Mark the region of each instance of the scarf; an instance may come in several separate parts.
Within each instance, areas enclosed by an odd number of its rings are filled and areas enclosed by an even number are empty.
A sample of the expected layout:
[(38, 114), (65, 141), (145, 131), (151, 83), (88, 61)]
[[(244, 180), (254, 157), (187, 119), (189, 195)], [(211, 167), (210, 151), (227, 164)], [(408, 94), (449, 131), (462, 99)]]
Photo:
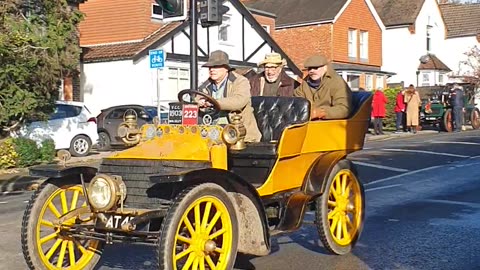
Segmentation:
[(321, 79), (315, 80), (313, 80), (309, 78), (307, 79), (307, 83), (310, 87), (318, 90), (319, 87), (321, 82)]

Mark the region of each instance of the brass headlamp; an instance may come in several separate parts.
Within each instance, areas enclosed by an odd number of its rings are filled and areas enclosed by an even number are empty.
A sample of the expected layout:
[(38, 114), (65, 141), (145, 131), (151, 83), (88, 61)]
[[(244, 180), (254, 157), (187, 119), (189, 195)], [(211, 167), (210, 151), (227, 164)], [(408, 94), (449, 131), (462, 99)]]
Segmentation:
[[(130, 109), (126, 111), (124, 116), (124, 120), (119, 126), (117, 130), (117, 134), (122, 140), (126, 145), (134, 145), (139, 143), (141, 138), (141, 132), (138, 127), (136, 111)], [(126, 113), (130, 111), (134, 113), (126, 115), (128, 114)]]
[(222, 133), (222, 137), (225, 143), (229, 145), (230, 149), (235, 150), (241, 150), (246, 148), (244, 140), (246, 133), (246, 129), (244, 125), (243, 126), (242, 116), (236, 113), (232, 118), (231, 124), (227, 124), (223, 129)]

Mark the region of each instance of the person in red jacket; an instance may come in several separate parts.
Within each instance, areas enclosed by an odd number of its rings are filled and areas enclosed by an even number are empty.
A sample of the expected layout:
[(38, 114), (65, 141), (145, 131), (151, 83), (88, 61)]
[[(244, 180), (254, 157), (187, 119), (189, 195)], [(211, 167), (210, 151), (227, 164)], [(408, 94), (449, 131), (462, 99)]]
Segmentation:
[(405, 113), (406, 105), (404, 101), (404, 94), (405, 90), (401, 90), (403, 91), (399, 91), (396, 97), (396, 104), (394, 108), (394, 111), (396, 115), (396, 132), (394, 133), (402, 133), (403, 129), (403, 132), (407, 132), (406, 125), (406, 117)]
[(372, 111), (371, 115), (373, 120), (374, 125), (374, 131), (376, 135), (382, 135), (384, 134), (383, 129), (383, 119), (386, 115), (386, 111), (385, 107), (388, 102), (388, 100), (384, 93), (382, 88), (378, 88), (375, 92), (373, 96), (372, 105)]

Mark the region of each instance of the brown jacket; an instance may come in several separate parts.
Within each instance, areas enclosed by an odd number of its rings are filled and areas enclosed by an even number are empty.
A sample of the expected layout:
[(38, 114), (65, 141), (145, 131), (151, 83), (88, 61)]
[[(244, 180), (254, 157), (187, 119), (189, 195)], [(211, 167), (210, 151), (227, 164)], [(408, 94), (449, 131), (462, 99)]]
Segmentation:
[(299, 97), (303, 97), (309, 100), (312, 105), (312, 110), (315, 108), (322, 108), (326, 111), (326, 115), (325, 119), (344, 119), (348, 117), (351, 111), (352, 99), (352, 91), (345, 81), (335, 71), (329, 64), (327, 71), (322, 79), (318, 90), (310, 87), (307, 83), (306, 78), (304, 81), (294, 92), (294, 96)]
[(419, 108), (421, 105), (421, 100), (419, 94), (416, 90), (412, 91), (411, 91), (406, 90), (404, 95), (404, 99), (406, 106), (406, 125), (409, 126), (418, 126), (419, 124)]
[[(242, 119), (247, 132), (245, 139), (246, 142), (259, 142), (261, 138), (261, 134), (258, 128), (251, 103), (250, 85), (247, 79), (243, 76), (235, 72), (231, 71), (228, 75), (225, 97), (217, 100), (220, 106), (220, 109), (224, 111), (241, 111)], [(212, 82), (208, 80), (200, 86), (200, 90), (211, 95), (211, 88)]]
[[(286, 73), (283, 69), (279, 76), (280, 81), (278, 90), (277, 91), (277, 96), (293, 96), (294, 89), (300, 85), (298, 82), (286, 74)], [(265, 79), (264, 72), (263, 72), (256, 75), (249, 79), (251, 87), (250, 91), (252, 96), (263, 96), (263, 88), (265, 84)]]

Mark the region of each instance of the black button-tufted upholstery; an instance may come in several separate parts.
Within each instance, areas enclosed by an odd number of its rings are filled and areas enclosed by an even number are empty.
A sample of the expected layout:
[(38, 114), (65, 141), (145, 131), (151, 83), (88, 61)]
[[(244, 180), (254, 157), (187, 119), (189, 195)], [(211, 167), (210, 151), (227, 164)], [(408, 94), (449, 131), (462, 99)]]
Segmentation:
[(353, 92), (352, 95), (352, 107), (351, 112), (348, 118), (349, 118), (353, 117), (360, 108), (363, 103), (368, 100), (368, 98), (373, 94), (369, 92)]
[(252, 99), (252, 104), (258, 127), (262, 135), (261, 142), (269, 142), (273, 140), (279, 140), (280, 137), (285, 127), (295, 124), (304, 123), (308, 121), (310, 116), (310, 105), (309, 101), (303, 98), (295, 97), (281, 97), (259, 96), (254, 96)]

